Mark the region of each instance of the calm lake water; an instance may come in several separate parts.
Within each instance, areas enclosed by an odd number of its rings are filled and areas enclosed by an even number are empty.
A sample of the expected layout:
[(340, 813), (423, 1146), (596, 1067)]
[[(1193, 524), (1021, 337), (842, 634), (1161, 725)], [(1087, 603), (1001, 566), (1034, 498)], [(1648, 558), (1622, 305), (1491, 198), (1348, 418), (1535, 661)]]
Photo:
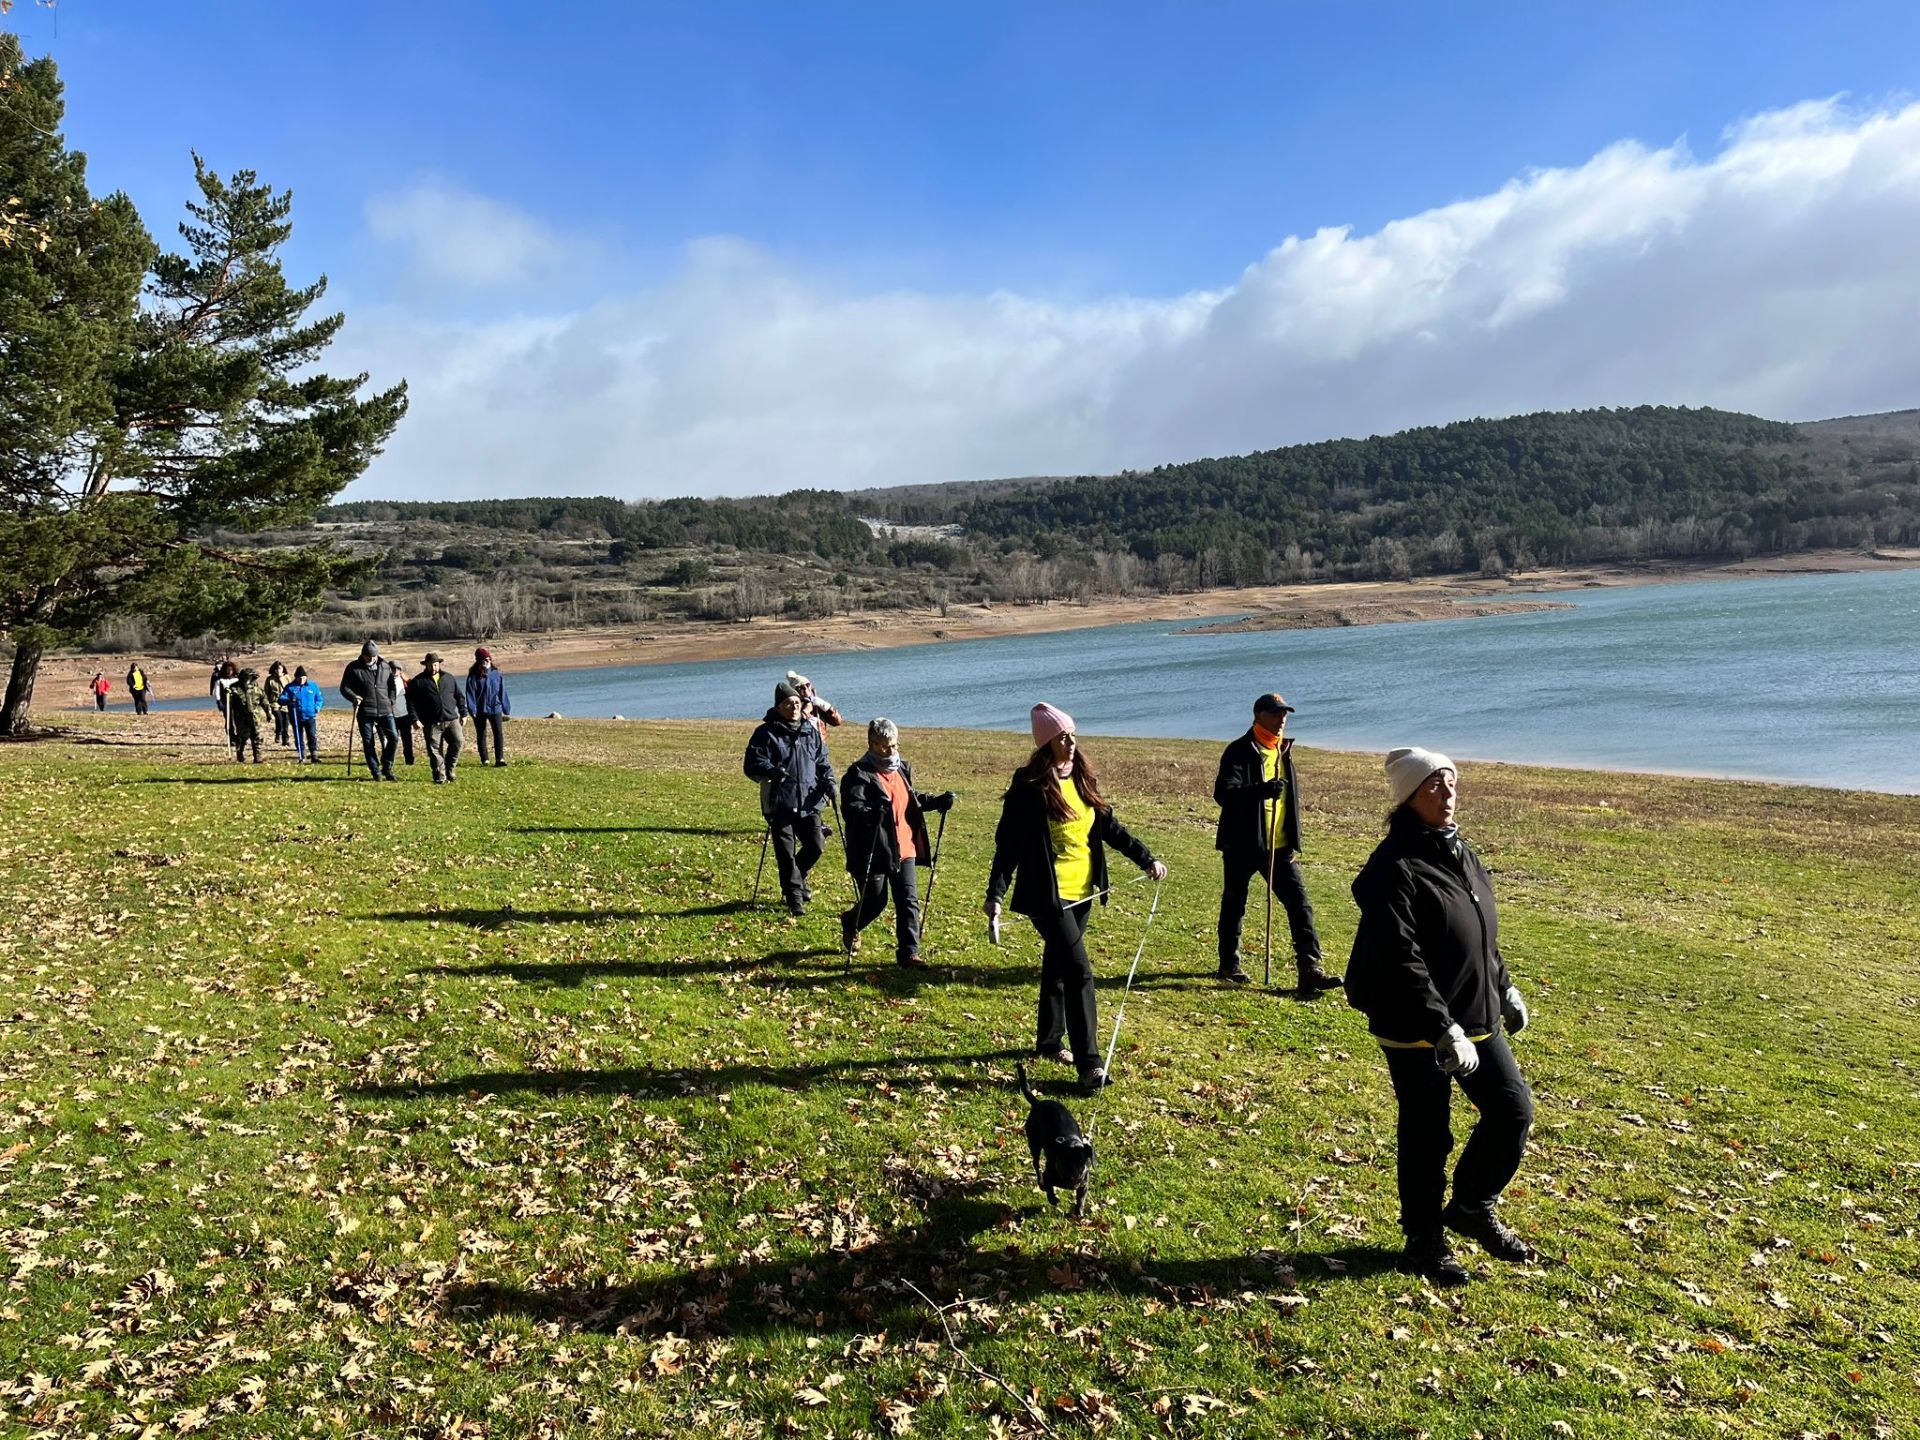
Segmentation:
[(853, 723), (884, 713), (904, 725), (1025, 730), (1030, 704), (1044, 698), (1068, 710), (1086, 734), (1228, 738), (1244, 731), (1253, 696), (1276, 687), (1300, 710), (1292, 725), (1302, 743), (1363, 750), (1417, 743), (1463, 757), (1772, 779), (1920, 794), (1920, 569), (1899, 572), (1663, 585), (1554, 594), (1574, 608), (1508, 616), (1307, 631), (1193, 636), (1175, 621), (854, 653), (509, 675), (516, 712), (523, 716), (732, 717), (760, 715), (789, 664), (807, 674)]
[(1466, 758), (1745, 777), (1920, 794), (1920, 569), (1884, 573), (1692, 583), (1554, 594), (1574, 608), (1507, 616), (1307, 631), (1204, 635), (1180, 633), (1189, 622), (1154, 622), (1054, 634), (858, 652), (547, 673), (508, 671), (518, 716), (759, 717), (789, 665), (808, 674), (853, 723), (885, 713), (903, 725), (1025, 730), (1030, 704), (1044, 698), (1069, 710), (1085, 733), (1227, 739), (1245, 729), (1252, 697), (1274, 687), (1299, 708), (1292, 731), (1305, 743), (1360, 751), (1416, 743)]

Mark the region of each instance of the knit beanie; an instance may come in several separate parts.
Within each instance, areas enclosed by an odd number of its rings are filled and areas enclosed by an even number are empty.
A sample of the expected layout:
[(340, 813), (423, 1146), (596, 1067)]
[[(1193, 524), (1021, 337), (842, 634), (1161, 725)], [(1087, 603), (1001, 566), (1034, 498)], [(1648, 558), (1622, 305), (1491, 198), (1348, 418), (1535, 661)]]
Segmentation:
[(794, 670), (789, 670), (786, 677), (787, 683), (796, 688), (806, 686), (811, 683), (808, 678)]
[(1444, 754), (1415, 747), (1401, 747), (1389, 751), (1384, 762), (1392, 804), (1396, 808), (1404, 804), (1429, 777), (1440, 770), (1453, 771), (1457, 776), (1457, 766)]
[(1042, 702), (1032, 706), (1030, 718), (1033, 742), (1036, 749), (1048, 746), (1059, 734), (1076, 734), (1075, 723), (1070, 715), (1050, 704)]
[(776, 683), (774, 694), (774, 701), (775, 707), (789, 699), (797, 698), (799, 693), (795, 686), (785, 681)]
[(480, 660), (491, 661), (492, 657), (490, 649), (483, 647), (477, 647), (474, 652), (476, 660)]

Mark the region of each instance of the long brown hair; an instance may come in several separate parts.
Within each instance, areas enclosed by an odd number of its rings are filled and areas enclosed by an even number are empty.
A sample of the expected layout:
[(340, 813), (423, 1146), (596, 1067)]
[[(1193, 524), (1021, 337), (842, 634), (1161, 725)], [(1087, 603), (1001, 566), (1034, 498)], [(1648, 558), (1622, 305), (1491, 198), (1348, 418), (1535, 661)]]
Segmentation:
[[(1051, 820), (1064, 821), (1071, 819), (1074, 812), (1069, 806), (1056, 775), (1050, 746), (1043, 746), (1034, 751), (1029, 761), (1015, 773), (1009, 792), (1021, 785), (1032, 785), (1041, 789), (1047, 814)], [(1102, 813), (1110, 812), (1111, 807), (1100, 792), (1096, 775), (1082, 748), (1076, 743), (1072, 764), (1071, 778), (1083, 803)]]

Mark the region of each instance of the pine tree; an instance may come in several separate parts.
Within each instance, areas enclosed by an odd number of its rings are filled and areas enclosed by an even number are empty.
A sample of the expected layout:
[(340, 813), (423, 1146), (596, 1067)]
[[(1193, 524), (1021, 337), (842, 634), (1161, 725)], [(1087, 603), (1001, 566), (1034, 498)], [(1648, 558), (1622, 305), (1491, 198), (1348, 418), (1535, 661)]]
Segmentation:
[[(184, 252), (157, 256), (124, 196), (94, 207), (84, 196), (84, 159), (65, 150), (56, 132), (62, 111), (57, 77), (44, 59), (16, 69), (34, 104), (0, 106), (0, 195), (21, 197), (13, 242), (0, 258), (0, 353), (24, 385), (22, 402), (0, 401), (0, 624), (16, 653), (0, 713), (0, 735), (25, 730), (40, 659), (49, 646), (83, 642), (111, 615), (141, 613), (165, 636), (211, 632), (239, 642), (264, 640), (294, 611), (310, 607), (353, 562), (330, 545), (275, 549), (222, 547), (214, 535), (301, 524), (369, 464), (406, 410), (405, 383), (359, 398), (367, 376), (332, 377), (313, 368), (345, 317), (307, 318), (326, 281), (293, 288), (282, 273), (277, 253), (290, 234), (291, 196), (261, 184), (250, 170), (223, 179), (194, 156), (198, 195), (180, 228)], [(38, 314), (49, 338), (19, 350), (15, 322)], [(0, 36), (0, 72), (19, 55), (17, 40)], [(0, 391), (12, 395), (14, 375), (0, 368)]]

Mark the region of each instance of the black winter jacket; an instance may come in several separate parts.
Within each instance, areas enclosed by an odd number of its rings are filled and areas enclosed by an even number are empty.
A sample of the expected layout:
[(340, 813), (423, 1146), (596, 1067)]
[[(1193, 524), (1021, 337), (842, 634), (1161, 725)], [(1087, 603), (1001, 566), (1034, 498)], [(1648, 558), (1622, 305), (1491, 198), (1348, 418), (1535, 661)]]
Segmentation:
[(406, 704), (410, 721), (424, 726), (457, 721), (466, 717), (468, 713), (462, 685), (457, 678), (443, 670), (437, 687), (432, 675), (423, 670), (407, 682), (405, 690)]
[(1497, 917), (1490, 874), (1468, 844), (1456, 836), (1451, 843), (1403, 807), (1351, 886), (1361, 917), (1345, 981), (1349, 1003), (1366, 1013), (1372, 1035), (1401, 1043), (1436, 1042), (1457, 1022), (1469, 1036), (1491, 1034), (1499, 1025), (1505, 992), (1511, 982), (1498, 946)]
[(789, 723), (770, 708), (747, 744), (742, 768), (746, 777), (762, 783), (761, 812), (770, 820), (787, 820), (815, 815), (835, 793), (835, 781), (824, 737), (818, 727), (805, 718)]
[[(1011, 883), (1013, 892), (1010, 907), (1015, 913), (1032, 916), (1055, 914), (1061, 909), (1050, 829), (1043, 791), (1040, 785), (1015, 781), (1006, 794), (998, 824), (986, 898), (989, 903), (998, 903)], [(1095, 811), (1089, 843), (1093, 882), (1100, 893), (1110, 889), (1105, 846), (1110, 846), (1145, 871), (1156, 863), (1151, 851), (1119, 823), (1112, 810)], [(1100, 894), (1101, 904), (1107, 903), (1106, 893)]]
[(392, 690), (397, 672), (393, 663), (376, 656), (372, 661), (357, 658), (348, 664), (343, 673), (339, 689), (342, 696), (366, 715), (374, 717), (391, 716), (393, 712)]
[[(1264, 827), (1264, 774), (1260, 749), (1251, 730), (1228, 745), (1222, 755), (1214, 788), (1214, 799), (1221, 807), (1216, 834), (1215, 849), (1224, 852), (1266, 851), (1269, 842)], [(1285, 785), (1275, 850), (1296, 853), (1300, 848), (1299, 787), (1289, 747), (1283, 743), (1279, 769)]]
[[(840, 786), (846, 830), (845, 849), (847, 869), (857, 879), (892, 873), (900, 864), (891, 800), (874, 767), (864, 757), (846, 771)], [(937, 797), (914, 790), (911, 764), (903, 760), (900, 772), (909, 792), (906, 814), (917, 856), (917, 865), (924, 871), (930, 863), (933, 851), (922, 811), (935, 806)]]

